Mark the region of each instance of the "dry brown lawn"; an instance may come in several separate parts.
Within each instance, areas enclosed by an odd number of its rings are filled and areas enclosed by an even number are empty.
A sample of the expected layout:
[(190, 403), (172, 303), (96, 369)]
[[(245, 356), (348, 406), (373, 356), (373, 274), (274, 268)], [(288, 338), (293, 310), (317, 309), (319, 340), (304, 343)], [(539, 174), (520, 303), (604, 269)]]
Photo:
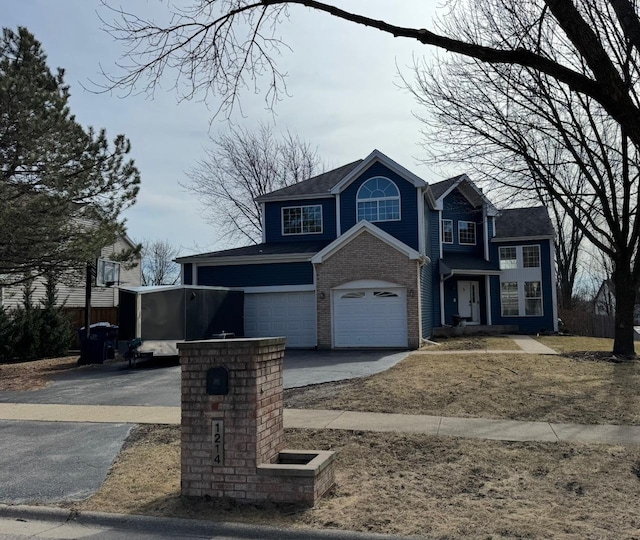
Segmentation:
[[(579, 336), (541, 336), (534, 338), (542, 343), (552, 348), (558, 352), (563, 354), (593, 352), (611, 352), (613, 349), (613, 339), (603, 338), (598, 338)], [(635, 347), (637, 355), (640, 352), (640, 343), (636, 342)]]
[(46, 387), (53, 377), (57, 374), (77, 368), (78, 356), (69, 356), (65, 357), (24, 362), (5, 364), (0, 364), (0, 391), (31, 391)]
[(286, 430), (288, 448), (336, 450), (337, 454), (337, 486), (313, 508), (267, 504), (243, 506), (229, 501), (212, 501), (179, 498), (179, 431), (177, 427), (147, 426), (139, 429), (115, 464), (101, 490), (93, 498), (74, 506), (78, 509), (232, 521), (298, 528), (335, 528), (395, 534), (412, 534), (427, 538), (639, 538), (640, 524), (637, 502), (640, 496), (640, 448), (632, 447), (554, 443), (517, 443), (395, 434), (381, 434), (347, 431)]
[(533, 421), (570, 422), (589, 424), (611, 423), (616, 424), (640, 424), (640, 361), (620, 363), (587, 360), (557, 356), (522, 354), (451, 354), (441, 356), (416, 352), (388, 371), (366, 378), (285, 390), (285, 406), (291, 408), (334, 409), (394, 413), (515, 419)]
[(424, 346), (421, 350), (427, 351), (450, 350), (519, 350), (519, 348), (513, 340), (505, 336), (460, 336), (462, 337), (440, 338), (434, 338), (432, 341), (438, 344), (429, 344)]

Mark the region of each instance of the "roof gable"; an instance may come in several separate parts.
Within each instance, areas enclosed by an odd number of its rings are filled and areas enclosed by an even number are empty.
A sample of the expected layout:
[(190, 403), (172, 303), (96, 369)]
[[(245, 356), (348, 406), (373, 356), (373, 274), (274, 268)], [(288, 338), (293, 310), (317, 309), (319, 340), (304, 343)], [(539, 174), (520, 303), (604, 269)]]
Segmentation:
[(397, 174), (416, 187), (426, 187), (427, 183), (423, 180), (378, 150), (376, 149), (361, 161), (342, 178), (339, 182), (335, 184), (331, 190), (332, 195), (338, 194), (344, 190), (374, 163), (379, 162)]
[(434, 208), (442, 211), (444, 199), (452, 192), (456, 189), (465, 197), (474, 208), (480, 208), (485, 205), (487, 211), (487, 215), (494, 216), (498, 214), (498, 211), (488, 198), (484, 194), (466, 174), (464, 174), (433, 184), (428, 187), (435, 200), (435, 204)]
[(311, 262), (315, 264), (321, 263), (339, 250), (353, 239), (364, 232), (367, 232), (405, 255), (410, 259), (415, 260), (423, 260), (430, 262), (429, 258), (422, 255), (420, 253), (366, 220), (362, 220), (311, 258)]

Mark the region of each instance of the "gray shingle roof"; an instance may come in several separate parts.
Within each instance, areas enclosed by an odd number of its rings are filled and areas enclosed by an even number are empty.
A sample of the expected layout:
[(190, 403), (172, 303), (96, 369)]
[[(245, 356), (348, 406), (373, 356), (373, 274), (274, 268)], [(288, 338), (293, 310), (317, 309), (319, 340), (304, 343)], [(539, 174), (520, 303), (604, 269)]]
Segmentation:
[(290, 242), (279, 242), (258, 244), (237, 248), (182, 257), (177, 258), (185, 263), (187, 259), (206, 259), (224, 257), (235, 257), (248, 256), (271, 255), (300, 254), (306, 254), (313, 255), (328, 245), (330, 241), (326, 240), (324, 241)]
[(457, 176), (435, 183), (429, 185), (429, 189), (436, 200), (445, 193), (453, 184), (459, 180), (462, 175), (457, 175)]
[(495, 239), (506, 238), (531, 237), (542, 236), (554, 236), (554, 229), (546, 207), (540, 206), (538, 207), (520, 208), (501, 210), (500, 215), (496, 217), (495, 225), (496, 227)]
[[(470, 270), (493, 271), (499, 270), (499, 265), (497, 261), (490, 262), (480, 257), (472, 255), (460, 253), (445, 253), (443, 258), (440, 261), (440, 273), (449, 274), (449, 270)], [(443, 263), (445, 267), (443, 269)]]
[(272, 192), (256, 198), (256, 201), (261, 202), (271, 200), (275, 200), (304, 196), (312, 197), (319, 196), (327, 196), (333, 187), (358, 165), (363, 161), (361, 159), (332, 170), (284, 188)]

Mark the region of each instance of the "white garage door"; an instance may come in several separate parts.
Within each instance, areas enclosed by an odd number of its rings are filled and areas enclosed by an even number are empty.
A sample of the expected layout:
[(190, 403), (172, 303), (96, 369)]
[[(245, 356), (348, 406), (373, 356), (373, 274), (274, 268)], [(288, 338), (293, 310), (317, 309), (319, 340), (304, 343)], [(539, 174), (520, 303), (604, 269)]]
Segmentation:
[(315, 292), (304, 292), (262, 293), (245, 293), (245, 305), (244, 309), (245, 323), (245, 336), (250, 337), (276, 337), (283, 336), (287, 338), (286, 346), (296, 348), (316, 347), (316, 315)]
[(345, 289), (333, 291), (333, 334), (335, 347), (407, 347), (408, 343), (407, 330), (407, 317), (406, 288), (378, 288), (376, 289)]

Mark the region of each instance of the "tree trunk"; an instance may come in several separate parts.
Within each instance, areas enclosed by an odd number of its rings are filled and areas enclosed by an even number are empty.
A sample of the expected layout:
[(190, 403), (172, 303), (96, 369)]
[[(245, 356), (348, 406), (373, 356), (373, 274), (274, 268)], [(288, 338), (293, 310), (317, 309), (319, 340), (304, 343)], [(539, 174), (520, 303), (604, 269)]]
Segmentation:
[(617, 267), (613, 274), (613, 278), (615, 293), (615, 334), (613, 352), (614, 354), (628, 356), (635, 356), (634, 341), (634, 311), (636, 292), (638, 284), (633, 281), (629, 269)]

